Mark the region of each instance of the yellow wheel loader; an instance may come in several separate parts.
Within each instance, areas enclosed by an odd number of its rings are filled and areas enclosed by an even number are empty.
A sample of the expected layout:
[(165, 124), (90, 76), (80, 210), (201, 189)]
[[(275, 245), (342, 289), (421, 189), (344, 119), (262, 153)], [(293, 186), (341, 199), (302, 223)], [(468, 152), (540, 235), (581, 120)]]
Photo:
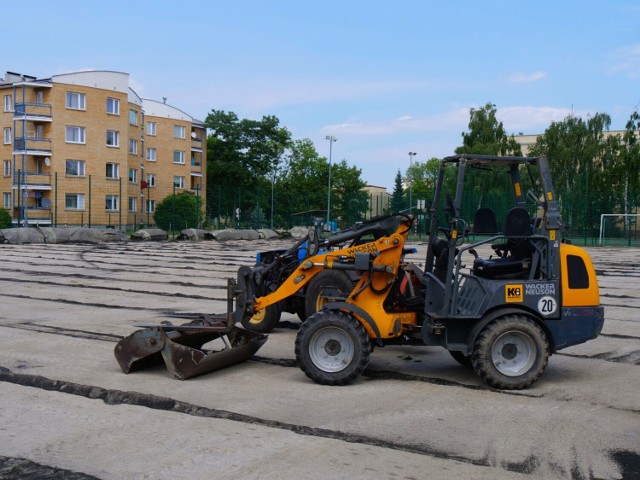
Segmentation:
[[(338, 234), (329, 241), (311, 233), (306, 240), (306, 254), (297, 256), (284, 280), (265, 282), (274, 266), (240, 267), (237, 280), (229, 283), (229, 311), (215, 334), (239, 339), (226, 350), (244, 350), (245, 359), (255, 352), (253, 346), (263, 341), (265, 336), (235, 327), (238, 322), (251, 329), (257, 313), (291, 299), (322, 275), (346, 273), (355, 285), (349, 294), (322, 295), (323, 301), (314, 300), (319, 310), (304, 320), (295, 340), (295, 354), (300, 367), (309, 378), (321, 384), (342, 385), (352, 382), (365, 370), (374, 346), (405, 344), (445, 347), (461, 364), (472, 367), (489, 386), (502, 389), (520, 389), (528, 387), (541, 376), (552, 353), (599, 336), (604, 320), (595, 271), (586, 251), (562, 240), (563, 226), (546, 158), (458, 155), (442, 159), (429, 212), (429, 238), (424, 269), (404, 261), (405, 243), (413, 222), (412, 216), (394, 217), (397, 229), (389, 234), (389, 220), (371, 223), (354, 235), (354, 231)], [(514, 202), (504, 216), (501, 228), (492, 209), (485, 207), (477, 208), (470, 226), (464, 219), (463, 206), (468, 206), (469, 178), (486, 175), (493, 179), (506, 178)], [(174, 326), (155, 327), (151, 336), (167, 331), (186, 343), (191, 333)], [(120, 361), (145, 342), (135, 340), (115, 352)], [(203, 362), (221, 353), (203, 352)], [(214, 360), (208, 361), (208, 367), (219, 368)], [(194, 343), (185, 348), (199, 349)], [(147, 361), (143, 353), (139, 362)]]

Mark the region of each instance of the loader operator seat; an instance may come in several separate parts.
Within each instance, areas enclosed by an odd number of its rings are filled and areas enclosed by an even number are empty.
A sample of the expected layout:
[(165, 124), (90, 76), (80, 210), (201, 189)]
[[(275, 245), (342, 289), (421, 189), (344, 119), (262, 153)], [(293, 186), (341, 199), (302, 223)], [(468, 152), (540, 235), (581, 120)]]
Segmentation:
[(526, 209), (522, 207), (514, 207), (507, 214), (504, 225), (503, 234), (506, 239), (505, 243), (491, 245), (499, 258), (483, 259), (479, 258), (474, 261), (473, 271), (476, 275), (486, 278), (518, 278), (528, 271), (532, 254), (532, 247), (528, 237), (532, 236), (532, 228), (531, 219)]
[(495, 234), (498, 233), (496, 216), (494, 211), (487, 207), (482, 207), (475, 211), (473, 222), (473, 227), (471, 233), (477, 235)]

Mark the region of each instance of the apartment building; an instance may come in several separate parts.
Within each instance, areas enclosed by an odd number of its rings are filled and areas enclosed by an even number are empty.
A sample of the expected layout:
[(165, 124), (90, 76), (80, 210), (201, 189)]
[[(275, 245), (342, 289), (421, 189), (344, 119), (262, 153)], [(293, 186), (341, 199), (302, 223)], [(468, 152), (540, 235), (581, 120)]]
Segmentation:
[(206, 198), (204, 175), (206, 171), (206, 130), (203, 122), (166, 103), (140, 98), (131, 87), (128, 73), (105, 71), (88, 71), (58, 75), (45, 79), (8, 72), (0, 83), (0, 96), (3, 100), (0, 121), (3, 137), (0, 152), (3, 170), (0, 178), (1, 206), (11, 212), (14, 223), (22, 225), (64, 225), (109, 226), (125, 229), (154, 223), (153, 216), (157, 203), (173, 193), (189, 192), (201, 198)]

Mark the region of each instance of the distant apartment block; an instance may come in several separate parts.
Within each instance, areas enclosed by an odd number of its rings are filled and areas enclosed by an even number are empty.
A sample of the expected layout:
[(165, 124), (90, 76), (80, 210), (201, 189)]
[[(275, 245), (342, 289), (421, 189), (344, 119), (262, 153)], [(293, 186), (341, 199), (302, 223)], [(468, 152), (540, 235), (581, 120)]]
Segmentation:
[(4, 101), (0, 113), (0, 127), (3, 133), (0, 154), (3, 169), (0, 178), (1, 207), (10, 211), (15, 225), (63, 225), (110, 226), (124, 229), (154, 223), (153, 215), (157, 204), (172, 193), (189, 192), (205, 200), (206, 196), (204, 177), (206, 170), (206, 130), (203, 122), (164, 102), (140, 98), (130, 86), (128, 73), (105, 71), (88, 71), (58, 75), (45, 79), (8, 72), (0, 82), (0, 97)]

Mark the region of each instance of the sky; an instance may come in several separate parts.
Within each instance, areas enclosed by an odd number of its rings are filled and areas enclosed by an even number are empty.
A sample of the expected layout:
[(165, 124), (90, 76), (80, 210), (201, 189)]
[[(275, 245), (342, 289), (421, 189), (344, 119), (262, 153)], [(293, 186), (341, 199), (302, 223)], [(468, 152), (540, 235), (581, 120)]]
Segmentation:
[(631, 113), (640, 108), (640, 1), (546, 0), (400, 0), (390, 1), (368, 0), (211, 0), (207, 1), (87, 0), (30, 0), (28, 12), (15, 8), (0, 30), (0, 76), (5, 70), (45, 78), (58, 74), (87, 70), (109, 70), (129, 73), (131, 86), (141, 97), (162, 100), (203, 121), (211, 110), (234, 111), (240, 118), (257, 119), (274, 114), (296, 139), (310, 138), (321, 156), (329, 157), (329, 134), (337, 138), (331, 149), (333, 162), (344, 160), (362, 170), (362, 177), (368, 184), (392, 188), (397, 171), (405, 172), (410, 162), (409, 152), (416, 152), (413, 162), (453, 154), (469, 124), (469, 110), (492, 102), (508, 133), (536, 134), (571, 114), (585, 118), (596, 113), (608, 113), (612, 119), (611, 130), (623, 130)]

